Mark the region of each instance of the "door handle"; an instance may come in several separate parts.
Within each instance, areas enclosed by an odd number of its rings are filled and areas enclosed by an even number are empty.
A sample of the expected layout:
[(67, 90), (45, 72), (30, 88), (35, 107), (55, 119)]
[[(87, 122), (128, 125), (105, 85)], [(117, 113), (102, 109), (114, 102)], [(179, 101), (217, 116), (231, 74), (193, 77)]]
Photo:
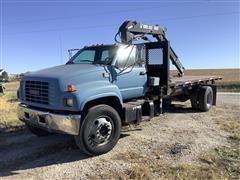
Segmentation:
[(102, 76), (105, 78), (109, 78), (110, 77), (109, 73), (102, 73)]
[(142, 71), (138, 74), (141, 75), (145, 75), (147, 73), (143, 71)]

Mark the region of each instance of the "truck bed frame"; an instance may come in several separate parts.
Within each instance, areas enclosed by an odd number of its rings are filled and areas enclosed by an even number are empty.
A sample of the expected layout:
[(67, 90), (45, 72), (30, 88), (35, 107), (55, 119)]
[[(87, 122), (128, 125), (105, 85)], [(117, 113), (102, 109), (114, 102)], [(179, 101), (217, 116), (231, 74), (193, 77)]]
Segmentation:
[(172, 88), (187, 87), (196, 85), (200, 85), (215, 84), (216, 79), (217, 80), (221, 80), (222, 78), (223, 77), (211, 76), (184, 76), (180, 77), (174, 77), (170, 78), (169, 83), (169, 87)]

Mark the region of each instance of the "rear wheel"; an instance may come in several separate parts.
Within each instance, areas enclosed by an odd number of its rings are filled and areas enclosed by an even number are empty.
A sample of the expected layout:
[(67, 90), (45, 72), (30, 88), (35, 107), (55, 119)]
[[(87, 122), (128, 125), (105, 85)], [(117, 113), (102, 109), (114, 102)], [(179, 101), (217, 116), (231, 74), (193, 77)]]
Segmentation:
[(211, 109), (213, 102), (213, 92), (211, 87), (209, 86), (204, 86), (200, 89), (199, 94), (199, 109), (204, 112), (209, 111)]
[(119, 116), (117, 111), (111, 107), (107, 105), (98, 105), (89, 109), (87, 114), (84, 119), (81, 125), (79, 135), (75, 136), (75, 141), (77, 145), (83, 152), (88, 154), (91, 155), (98, 155), (106, 153), (112, 149), (116, 144), (117, 143), (120, 136), (121, 130), (121, 120)]
[(41, 137), (42, 136), (46, 136), (50, 134), (51, 133), (47, 131), (36, 127), (29, 124), (26, 124), (27, 128), (34, 134)]

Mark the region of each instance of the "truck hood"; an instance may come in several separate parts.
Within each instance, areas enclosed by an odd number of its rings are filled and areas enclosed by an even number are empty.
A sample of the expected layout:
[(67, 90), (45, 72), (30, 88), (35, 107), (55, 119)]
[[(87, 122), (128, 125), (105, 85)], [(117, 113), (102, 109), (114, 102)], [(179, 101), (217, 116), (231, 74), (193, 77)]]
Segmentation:
[[(83, 101), (85, 97), (86, 99), (92, 92), (91, 96), (97, 95), (99, 93), (108, 93), (112, 91), (118, 92), (116, 87), (110, 82), (109, 76), (104, 75), (109, 75), (105, 70), (103, 65), (85, 64), (71, 64), (67, 65), (63, 65), (45, 69), (30, 73), (24, 75), (21, 81), (20, 85), (21, 93), (20, 97), (22, 97), (21, 102), (34, 106), (38, 107), (58, 109), (66, 109), (65, 105), (63, 108), (63, 99), (67, 97), (72, 97), (75, 101), (75, 110), (79, 108), (78, 102)], [(26, 96), (25, 91), (31, 89), (35, 90), (35, 87), (39, 89), (44, 88), (44, 94), (47, 88), (48, 98), (49, 104), (47, 105), (36, 102), (33, 101), (39, 97), (33, 94), (27, 95), (31, 99), (25, 102)], [(78, 91), (71, 93), (66, 92), (67, 85), (71, 84), (75, 86)], [(76, 98), (83, 98), (77, 101)], [(72, 110), (71, 106), (68, 110)], [(42, 84), (46, 82), (48, 84)], [(106, 88), (110, 88), (107, 91)]]
[(64, 79), (69, 78), (74, 76), (78, 76), (82, 74), (87, 74), (94, 71), (96, 72), (99, 71), (104, 71), (104, 70), (103, 66), (99, 65), (89, 64), (70, 64), (66, 65), (62, 65), (49, 68), (33, 72), (26, 74), (26, 77), (44, 77), (56, 79)]

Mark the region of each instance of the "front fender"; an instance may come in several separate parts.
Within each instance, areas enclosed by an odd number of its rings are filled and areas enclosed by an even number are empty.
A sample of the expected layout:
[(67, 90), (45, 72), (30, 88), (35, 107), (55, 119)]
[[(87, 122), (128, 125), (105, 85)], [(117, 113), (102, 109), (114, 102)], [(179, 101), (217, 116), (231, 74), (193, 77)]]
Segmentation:
[(93, 82), (85, 83), (77, 86), (77, 91), (78, 89), (77, 96), (79, 104), (79, 110), (82, 111), (86, 103), (95, 99), (96, 99), (113, 96), (118, 98), (120, 103), (122, 104), (122, 97), (120, 92), (117, 86), (108, 82), (104, 81), (95, 81)]

